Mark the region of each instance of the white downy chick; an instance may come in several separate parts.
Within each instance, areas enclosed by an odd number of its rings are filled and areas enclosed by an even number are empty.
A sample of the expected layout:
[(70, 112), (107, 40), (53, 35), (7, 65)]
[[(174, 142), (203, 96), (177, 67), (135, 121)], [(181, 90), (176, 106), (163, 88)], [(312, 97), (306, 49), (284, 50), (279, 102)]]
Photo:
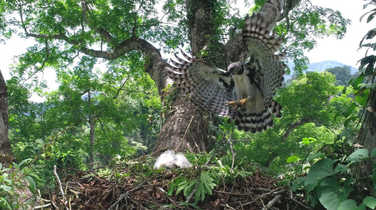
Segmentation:
[(189, 161), (184, 155), (183, 153), (176, 153), (175, 158), (176, 158), (175, 163), (179, 168), (188, 168), (192, 167), (192, 165)]
[(185, 156), (181, 153), (179, 153), (175, 154), (175, 152), (171, 150), (167, 150), (158, 157), (155, 163), (153, 168), (155, 169), (159, 169), (163, 167), (169, 168), (173, 168), (177, 167), (182, 168), (187, 168), (192, 167), (192, 165)]

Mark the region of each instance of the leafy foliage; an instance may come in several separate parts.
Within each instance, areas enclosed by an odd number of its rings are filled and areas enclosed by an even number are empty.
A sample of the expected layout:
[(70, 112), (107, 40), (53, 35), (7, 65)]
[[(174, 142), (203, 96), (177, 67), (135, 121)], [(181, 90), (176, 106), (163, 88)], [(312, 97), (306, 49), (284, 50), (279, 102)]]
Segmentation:
[(197, 202), (202, 201), (207, 197), (205, 196), (211, 195), (213, 190), (216, 185), (214, 178), (212, 178), (213, 175), (206, 171), (203, 171), (198, 178), (192, 180), (188, 180), (183, 177), (179, 177), (173, 180), (170, 185), (169, 192), (169, 196), (170, 194), (171, 196), (174, 191), (178, 196), (182, 191), (184, 196), (189, 198), (194, 194), (195, 205)]
[[(46, 94), (47, 100), (41, 103), (32, 103), (27, 100), (30, 95), (29, 90), (20, 83), (18, 78), (14, 77), (8, 81), (9, 101), (9, 116), (10, 138), (12, 142), (15, 155), (18, 160), (29, 158), (34, 159), (35, 168), (45, 180), (45, 184), (53, 182), (52, 175), (52, 169), (55, 164), (63, 170), (63, 174), (68, 174), (71, 169), (86, 169), (90, 152), (90, 128), (89, 119), (92, 115), (95, 119), (95, 141), (93, 146), (96, 157), (95, 161), (98, 166), (111, 163), (113, 158), (119, 156), (125, 158), (144, 153), (147, 148), (151, 148), (156, 138), (160, 125), (159, 114), (162, 107), (154, 83), (148, 75), (139, 72), (137, 68), (143, 65), (129, 61), (125, 63), (118, 61), (112, 63), (109, 71), (104, 73), (94, 69), (95, 60), (85, 57), (71, 70), (58, 71), (59, 89)], [(132, 66), (129, 72), (123, 70), (123, 66)], [(134, 56), (134, 62), (139, 62)]]
[(328, 146), (335, 144), (339, 141), (350, 141), (355, 136), (358, 129), (356, 126), (357, 113), (359, 108), (351, 99), (352, 91), (350, 87), (343, 93), (343, 87), (335, 86), (335, 80), (332, 74), (326, 73), (308, 73), (295, 80), (288, 86), (280, 90), (277, 99), (283, 108), (283, 116), (280, 120), (276, 120), (275, 125), (270, 129), (265, 132), (256, 135), (235, 131), (231, 137), (235, 143), (234, 148), (239, 162), (244, 162), (244, 164), (251, 162), (256, 162), (267, 168), (271, 169), (276, 173), (282, 173), (286, 175), (286, 164), (291, 169), (300, 164), (300, 160), (304, 160), (312, 151), (317, 152), (324, 149)]
[(33, 194), (37, 192), (37, 184), (35, 184), (41, 180), (38, 175), (31, 171), (29, 165), (31, 161), (29, 159), (25, 159), (18, 164), (14, 164), (12, 168), (8, 168), (4, 167), (0, 164), (0, 208), (5, 210), (30, 208), (34, 207), (35, 198)]
[[(309, 167), (309, 171), (306, 176), (296, 179), (293, 188), (298, 189), (304, 189), (308, 200), (314, 205), (320, 204), (329, 210), (356, 209), (366, 209), (366, 207), (373, 209), (375, 206), (376, 197), (367, 195), (369, 196), (361, 197), (365, 194), (357, 186), (360, 180), (353, 176), (351, 169), (351, 167), (369, 159), (370, 157), (367, 149), (357, 149), (345, 158), (335, 159), (328, 158), (324, 153), (315, 156), (315, 158), (308, 158), (303, 170), (307, 170), (307, 166)], [(375, 187), (374, 183), (370, 188)], [(369, 191), (373, 191), (372, 189), (368, 189)], [(359, 207), (357, 203), (360, 203)]]
[[(361, 105), (366, 106), (368, 101), (368, 97), (370, 94), (370, 92), (376, 88), (375, 82), (375, 78), (376, 72), (375, 74), (376, 55), (370, 55), (367, 53), (364, 58), (360, 59), (360, 65), (359, 69), (361, 74), (356, 78), (350, 81), (352, 85), (356, 91), (357, 100)], [(374, 39), (376, 34), (374, 29), (370, 29), (360, 42), (360, 47), (375, 51), (375, 44)], [(363, 15), (361, 19), (367, 16), (367, 23), (371, 22), (374, 18), (376, 14), (376, 9), (372, 9)], [(368, 1), (364, 6), (365, 9), (370, 6), (375, 7), (375, 1)]]
[(280, 23), (275, 29), (277, 33), (284, 37), (285, 42), (283, 51), (289, 59), (294, 61), (296, 71), (300, 73), (307, 68), (308, 58), (304, 55), (304, 51), (313, 49), (316, 43), (315, 39), (318, 37), (333, 35), (340, 39), (346, 33), (346, 27), (350, 21), (342, 17), (341, 13), (332, 9), (315, 6), (308, 1), (303, 0), (299, 6), (290, 12), (288, 18)]

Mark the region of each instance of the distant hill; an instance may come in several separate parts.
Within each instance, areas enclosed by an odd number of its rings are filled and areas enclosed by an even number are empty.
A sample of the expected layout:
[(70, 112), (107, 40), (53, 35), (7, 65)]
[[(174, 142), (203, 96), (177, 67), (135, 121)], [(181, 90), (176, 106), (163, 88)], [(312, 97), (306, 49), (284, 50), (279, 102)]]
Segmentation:
[[(336, 61), (332, 61), (328, 60), (329, 61), (325, 61), (313, 63), (309, 64), (308, 67), (307, 71), (311, 71), (320, 72), (324, 71), (330, 68), (341, 66), (348, 66), (344, 64)], [(358, 72), (358, 69), (354, 67), (350, 66), (351, 72), (351, 74), (354, 74)]]
[[(330, 68), (332, 68), (342, 66), (348, 66), (344, 64), (337, 61), (326, 60), (328, 61), (324, 61), (312, 63), (308, 65), (308, 69), (304, 71), (318, 72), (322, 72)], [(292, 73), (288, 74), (290, 75), (285, 75), (285, 81), (287, 81), (291, 79), (292, 77), (294, 66), (294, 64), (293, 63), (289, 63), (288, 66), (290, 69)], [(351, 72), (350, 72), (352, 76), (358, 72), (358, 69), (354, 67), (350, 66)]]

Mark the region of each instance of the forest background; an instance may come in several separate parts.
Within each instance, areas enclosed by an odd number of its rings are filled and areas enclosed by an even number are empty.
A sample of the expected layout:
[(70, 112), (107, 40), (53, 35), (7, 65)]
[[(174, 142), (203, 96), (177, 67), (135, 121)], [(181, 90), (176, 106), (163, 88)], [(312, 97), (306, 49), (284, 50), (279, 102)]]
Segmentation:
[[(285, 3), (286, 14), (277, 24), (275, 32), (284, 39), (283, 50), (286, 55), (286, 62), (294, 62), (294, 76), (279, 91), (275, 99), (283, 106), (283, 117), (276, 120), (274, 127), (262, 133), (254, 134), (237, 130), (228, 120), (202, 113), (185, 99), (161, 70), (166, 63), (164, 55), (172, 53), (180, 46), (196, 55), (201, 54), (218, 66), (225, 66), (227, 59), (222, 56), (233, 48), (231, 42), (237, 38), (236, 30), (244, 25), (244, 15), (237, 12), (232, 1), (167, 0), (160, 9), (155, 1), (47, 0), (25, 1), (2, 1), (0, 5), (0, 20), (1, 38), (5, 42), (14, 35), (35, 40), (35, 44), (19, 57), (12, 70), (10, 79), (0, 82), (2, 123), (1, 142), (2, 161), (0, 179), (0, 208), (8, 209), (27, 208), (89, 208), (90, 204), (102, 208), (204, 208), (208, 205), (220, 208), (237, 209), (249, 207), (271, 209), (279, 205), (289, 205), (291, 209), (374, 209), (376, 205), (375, 183), (376, 129), (375, 56), (371, 54), (375, 46), (373, 39), (376, 34), (371, 24), (363, 40), (358, 40), (360, 47), (370, 50), (359, 63), (359, 73), (351, 76), (349, 67), (336, 67), (321, 73), (303, 73), (309, 61), (304, 52), (314, 48), (316, 38), (323, 36), (343, 37), (350, 21), (333, 9), (319, 7), (306, 0), (290, 0)], [(167, 149), (185, 152), (195, 168), (180, 170), (152, 170), (154, 157)], [(252, 192), (258, 199), (238, 197), (236, 202), (220, 195), (228, 193), (243, 195), (250, 190), (245, 183), (250, 180), (256, 186), (262, 182), (269, 187), (267, 191)], [(144, 188), (148, 185), (161, 186), (162, 190), (153, 187), (149, 198), (143, 194), (124, 197), (126, 191), (115, 192), (124, 183), (132, 184), (129, 193)], [(53, 91), (45, 91), (46, 81), (41, 80), (39, 72), (52, 71), (56, 73), (58, 88)], [(363, 21), (372, 23), (375, 13), (375, 1), (358, 1), (366, 6)], [(85, 179), (88, 190), (101, 184), (103, 193), (100, 199), (78, 187), (80, 178)], [(253, 5), (245, 1), (250, 13), (260, 10), (266, 1), (259, 0)], [(28, 99), (34, 94), (44, 96), (46, 100), (39, 103)], [(206, 17), (200, 19), (196, 13), (204, 8)], [(149, 199), (147, 203), (140, 202), (138, 196)], [(103, 68), (95, 68), (99, 62)], [(164, 15), (157, 14), (163, 9)], [(70, 181), (78, 185), (69, 185)]]

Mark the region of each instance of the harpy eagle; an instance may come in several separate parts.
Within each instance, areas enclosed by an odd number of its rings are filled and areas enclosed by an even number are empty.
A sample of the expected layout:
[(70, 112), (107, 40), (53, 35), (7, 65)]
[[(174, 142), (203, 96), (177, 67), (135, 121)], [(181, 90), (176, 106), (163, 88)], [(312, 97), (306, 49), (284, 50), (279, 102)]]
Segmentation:
[(278, 88), (282, 86), (284, 71), (286, 67), (281, 60), (281, 56), (276, 54), (282, 41), (268, 29), (262, 16), (258, 13), (246, 18), (244, 27), (242, 31), (242, 36), (245, 54), (244, 59), (229, 65), (226, 71), (207, 64), (200, 60), (188, 55), (183, 51), (181, 52), (182, 56), (180, 57), (175, 54), (176, 60), (171, 59), (167, 70), (169, 77), (173, 79), (176, 85), (188, 95), (193, 103), (199, 108), (217, 115), (227, 117), (233, 120), (239, 129), (247, 131), (256, 132), (262, 131), (273, 126), (273, 117), (281, 117), (281, 107), (273, 98)]

